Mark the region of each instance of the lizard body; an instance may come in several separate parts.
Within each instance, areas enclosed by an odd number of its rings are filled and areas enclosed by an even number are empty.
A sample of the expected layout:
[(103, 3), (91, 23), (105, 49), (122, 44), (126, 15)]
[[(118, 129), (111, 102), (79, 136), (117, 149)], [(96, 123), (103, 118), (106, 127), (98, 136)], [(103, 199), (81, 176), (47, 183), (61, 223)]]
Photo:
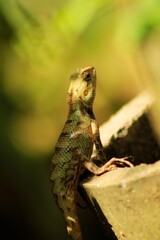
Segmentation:
[(124, 158), (120, 159), (113, 158), (101, 167), (94, 164), (91, 158), (94, 144), (95, 146), (99, 157), (104, 161), (105, 156), (100, 138), (98, 125), (92, 110), (92, 107), (95, 96), (96, 84), (96, 73), (94, 67), (87, 67), (89, 68), (79, 69), (70, 77), (70, 85), (67, 96), (69, 107), (69, 112), (67, 120), (57, 142), (54, 152), (51, 169), (51, 186), (53, 195), (58, 205), (62, 212), (67, 225), (67, 231), (73, 240), (82, 240), (81, 231), (76, 209), (77, 205), (77, 188), (80, 176), (84, 169), (86, 168), (94, 174), (99, 175), (116, 167), (116, 162), (125, 163), (130, 166), (133, 165)]

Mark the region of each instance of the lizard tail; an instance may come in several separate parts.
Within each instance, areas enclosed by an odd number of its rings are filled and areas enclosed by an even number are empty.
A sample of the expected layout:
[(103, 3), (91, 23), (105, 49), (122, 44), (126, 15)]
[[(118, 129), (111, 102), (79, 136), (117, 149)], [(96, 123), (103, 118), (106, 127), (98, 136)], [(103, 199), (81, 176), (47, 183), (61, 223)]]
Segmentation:
[(66, 205), (64, 210), (63, 208), (63, 212), (64, 216), (67, 226), (67, 231), (71, 238), (71, 239), (76, 240), (83, 240), (82, 237), (80, 225), (77, 213), (76, 205), (73, 201), (70, 205), (69, 203), (67, 207)]

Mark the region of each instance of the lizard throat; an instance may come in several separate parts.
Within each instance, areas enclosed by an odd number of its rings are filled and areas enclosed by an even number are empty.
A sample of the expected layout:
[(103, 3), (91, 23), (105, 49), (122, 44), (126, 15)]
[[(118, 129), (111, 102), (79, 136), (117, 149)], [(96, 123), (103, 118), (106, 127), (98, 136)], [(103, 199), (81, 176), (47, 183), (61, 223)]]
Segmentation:
[(77, 96), (76, 98), (71, 90), (70, 92), (68, 92), (67, 98), (70, 110), (75, 111), (77, 109), (81, 109), (83, 107), (88, 109), (92, 109), (93, 103), (95, 97), (95, 93), (93, 90), (92, 97), (87, 101), (83, 100), (83, 99), (80, 95), (78, 99), (77, 100)]
[(69, 105), (69, 114), (75, 114), (76, 111), (77, 113), (77, 115), (81, 115), (85, 116), (88, 115), (91, 119), (95, 119), (95, 117), (93, 113), (92, 106), (92, 105), (89, 107), (84, 104), (83, 101), (75, 102), (76, 101), (71, 101)]

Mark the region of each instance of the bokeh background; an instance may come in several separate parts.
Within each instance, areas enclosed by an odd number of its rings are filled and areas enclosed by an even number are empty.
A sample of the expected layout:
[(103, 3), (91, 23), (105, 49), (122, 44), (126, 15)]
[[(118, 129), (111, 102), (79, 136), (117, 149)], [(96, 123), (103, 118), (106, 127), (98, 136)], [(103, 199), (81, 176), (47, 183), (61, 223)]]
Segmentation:
[[(95, 66), (97, 73), (97, 92), (94, 107), (95, 114), (100, 124), (107, 120), (111, 114), (118, 110), (122, 105), (135, 96), (149, 85), (154, 86), (158, 89), (160, 85), (160, 0), (66, 0), (47, 0), (43, 1), (37, 0), (0, 0), (0, 192), (1, 239), (47, 239), (67, 239), (65, 227), (61, 214), (55, 205), (50, 191), (49, 174), (50, 164), (55, 143), (66, 119), (68, 108), (66, 101), (66, 93), (69, 86), (69, 76), (78, 68), (89, 66)], [(95, 236), (90, 235), (90, 239), (99, 239)]]

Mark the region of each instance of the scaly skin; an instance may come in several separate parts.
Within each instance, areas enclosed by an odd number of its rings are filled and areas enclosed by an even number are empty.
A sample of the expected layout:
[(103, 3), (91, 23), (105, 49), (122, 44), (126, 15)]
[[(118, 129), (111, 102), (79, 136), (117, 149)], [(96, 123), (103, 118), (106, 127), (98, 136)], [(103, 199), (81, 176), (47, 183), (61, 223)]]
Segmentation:
[(116, 168), (116, 162), (117, 162), (131, 166), (133, 165), (124, 158), (120, 159), (114, 158), (109, 161), (101, 167), (99, 167), (93, 163), (91, 157), (94, 145), (95, 145), (99, 158), (103, 160), (105, 159), (102, 144), (100, 138), (98, 125), (93, 113), (92, 108), (95, 95), (96, 85), (96, 73), (94, 67), (88, 67), (83, 69), (79, 69), (70, 77), (71, 83), (68, 92), (68, 96), (69, 112), (67, 120), (61, 133), (57, 143), (55, 149), (52, 161), (51, 172), (51, 186), (53, 195), (58, 205), (62, 212), (67, 225), (67, 231), (73, 240), (82, 240), (82, 236), (76, 208), (77, 206), (77, 186), (79, 182), (79, 178), (84, 169), (86, 168), (94, 174), (98, 175)]

